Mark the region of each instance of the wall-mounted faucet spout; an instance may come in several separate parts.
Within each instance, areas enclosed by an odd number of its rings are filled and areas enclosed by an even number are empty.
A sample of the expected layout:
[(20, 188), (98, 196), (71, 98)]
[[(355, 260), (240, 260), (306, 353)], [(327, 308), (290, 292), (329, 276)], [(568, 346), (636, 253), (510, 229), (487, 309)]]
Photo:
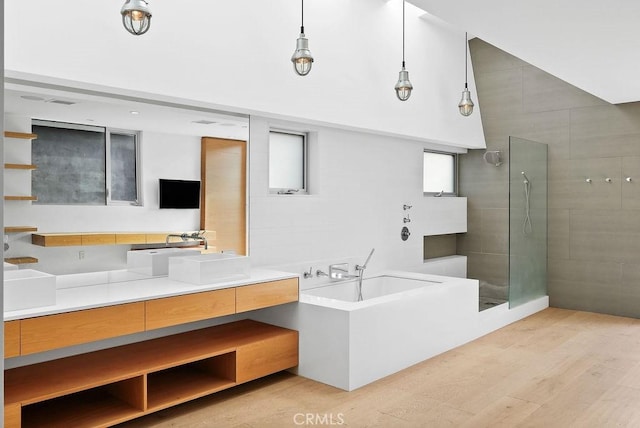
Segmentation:
[(202, 241), (204, 244), (204, 249), (207, 250), (208, 248), (208, 242), (204, 234), (205, 230), (200, 232), (194, 232), (190, 234), (186, 233), (178, 234), (168, 234), (165, 242), (166, 246), (169, 246), (170, 237), (174, 237), (182, 239), (183, 243), (189, 240)]

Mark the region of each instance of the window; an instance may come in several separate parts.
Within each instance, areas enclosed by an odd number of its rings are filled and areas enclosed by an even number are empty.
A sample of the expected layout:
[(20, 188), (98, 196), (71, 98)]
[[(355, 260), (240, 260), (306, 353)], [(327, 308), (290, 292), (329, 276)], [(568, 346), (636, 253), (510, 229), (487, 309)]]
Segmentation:
[(269, 138), (269, 188), (271, 193), (286, 194), (303, 194), (307, 193), (307, 135), (303, 133), (299, 133), (284, 131), (270, 131)]
[(440, 195), (457, 196), (457, 155), (455, 154), (438, 152), (424, 151), (423, 174), (423, 190), (424, 194), (433, 195)]
[(139, 149), (139, 134), (134, 131), (127, 131), (91, 126), (34, 120), (31, 127), (38, 136), (32, 143), (32, 162), (39, 167), (32, 173), (32, 190), (38, 198), (37, 204), (96, 205), (114, 205), (119, 204), (138, 205), (140, 200)]

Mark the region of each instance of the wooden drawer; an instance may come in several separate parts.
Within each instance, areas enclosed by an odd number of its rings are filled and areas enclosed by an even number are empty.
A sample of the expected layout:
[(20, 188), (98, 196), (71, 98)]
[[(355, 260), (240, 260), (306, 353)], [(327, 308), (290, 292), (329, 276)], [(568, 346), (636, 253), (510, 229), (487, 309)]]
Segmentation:
[(21, 320), (21, 351), (23, 355), (115, 337), (144, 331), (144, 302), (137, 302), (128, 304), (85, 310)]
[(126, 233), (120, 233), (115, 235), (115, 243), (119, 245), (122, 244), (146, 244), (146, 234)]
[(238, 287), (236, 289), (236, 312), (242, 312), (298, 301), (298, 278), (288, 279)]
[(253, 343), (241, 346), (236, 349), (236, 382), (239, 383), (245, 382), (280, 371), (294, 367), (298, 365), (298, 332), (293, 330), (283, 330), (283, 332), (275, 336)]
[(146, 301), (146, 329), (149, 330), (191, 322), (227, 315), (235, 313), (235, 288), (224, 289), (153, 300)]
[(82, 238), (80, 234), (35, 234), (35, 232), (32, 236), (32, 244), (42, 246), (78, 246), (82, 245)]
[(15, 403), (13, 404), (9, 404), (4, 406), (4, 428), (21, 428), (21, 403)]
[(4, 322), (4, 357), (7, 358), (18, 356), (20, 355), (20, 320)]
[(111, 233), (107, 234), (97, 233), (99, 234), (81, 234), (81, 242), (83, 246), (104, 245), (116, 245), (116, 239), (115, 234)]

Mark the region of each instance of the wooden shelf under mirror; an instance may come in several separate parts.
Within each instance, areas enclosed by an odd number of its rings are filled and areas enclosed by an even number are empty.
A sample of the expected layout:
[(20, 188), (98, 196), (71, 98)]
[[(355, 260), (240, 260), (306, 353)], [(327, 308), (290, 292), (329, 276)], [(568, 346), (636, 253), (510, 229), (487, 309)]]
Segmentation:
[(4, 261), (11, 264), (29, 264), (38, 263), (39, 261), (38, 259), (34, 257), (24, 256), (22, 257), (16, 257), (4, 258)]
[(26, 170), (33, 170), (37, 169), (37, 166), (32, 164), (21, 164), (9, 163), (5, 163), (4, 166), (5, 169)]
[(11, 201), (37, 201), (37, 197), (33, 196), (20, 196), (6, 195), (8, 196), (4, 196), (4, 200)]
[(4, 137), (7, 138), (26, 139), (30, 140), (37, 139), (37, 134), (29, 133), (15, 132), (9, 131), (5, 131), (4, 133)]
[(4, 232), (5, 234), (10, 233), (33, 232), (37, 232), (38, 228), (34, 226), (5, 226), (4, 228)]

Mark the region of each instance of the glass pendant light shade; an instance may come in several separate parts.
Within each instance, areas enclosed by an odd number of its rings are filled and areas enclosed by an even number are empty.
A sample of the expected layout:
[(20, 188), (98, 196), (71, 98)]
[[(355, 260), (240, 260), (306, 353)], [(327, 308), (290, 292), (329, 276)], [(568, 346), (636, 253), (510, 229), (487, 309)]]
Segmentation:
[(122, 19), (123, 25), (128, 32), (134, 35), (141, 35), (147, 32), (150, 26), (150, 22), (152, 14), (148, 6), (147, 0), (126, 0), (121, 10)]
[(470, 116), (473, 112), (474, 104), (471, 98), (471, 94), (468, 89), (467, 68), (468, 70), (467, 63), (468, 36), (465, 31), (465, 87), (462, 93), (462, 97), (458, 105), (459, 110), (461, 115), (465, 116)]
[(402, 19), (402, 66), (397, 83), (396, 83), (394, 88), (397, 96), (399, 100), (404, 101), (408, 100), (412, 92), (413, 86), (409, 80), (409, 75), (405, 68), (405, 0), (403, 0)]
[(308, 40), (302, 30), (298, 39), (296, 43), (296, 49), (293, 54), (291, 58), (295, 70), (298, 75), (302, 76), (306, 76), (311, 70), (312, 65), (314, 60), (308, 47)]
[(458, 105), (460, 113), (464, 116), (470, 116), (473, 112), (474, 104), (471, 98), (471, 94), (466, 85), (465, 84), (465, 88), (462, 93), (462, 97), (460, 102)]
[(408, 100), (411, 94), (413, 87), (409, 79), (408, 71), (405, 70), (404, 63), (402, 69), (399, 73), (399, 77), (398, 81), (395, 86), (396, 94), (399, 100), (404, 101)]
[(306, 76), (311, 70), (314, 59), (312, 56), (308, 46), (308, 40), (305, 35), (304, 28), (304, 0), (301, 0), (301, 23), (300, 34), (296, 42), (296, 49), (291, 58), (295, 72), (301, 76)]

